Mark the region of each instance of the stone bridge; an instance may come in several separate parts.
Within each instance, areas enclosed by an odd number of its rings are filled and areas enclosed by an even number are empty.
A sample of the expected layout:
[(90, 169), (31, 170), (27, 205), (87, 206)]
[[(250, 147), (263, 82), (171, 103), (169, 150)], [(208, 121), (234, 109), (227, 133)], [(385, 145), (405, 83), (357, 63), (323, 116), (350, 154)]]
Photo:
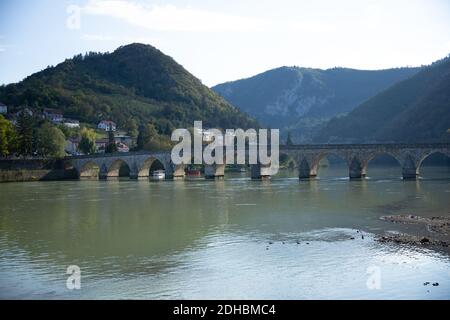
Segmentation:
[[(450, 144), (442, 143), (436, 144), (328, 144), (280, 146), (280, 155), (285, 154), (293, 158), (298, 167), (300, 180), (317, 177), (320, 161), (329, 155), (335, 155), (345, 160), (349, 169), (349, 178), (354, 179), (366, 177), (369, 163), (373, 158), (386, 153), (396, 159), (402, 168), (403, 179), (415, 179), (419, 174), (422, 161), (432, 154), (440, 153), (450, 158)], [(80, 178), (95, 177), (105, 179), (119, 176), (119, 171), (123, 164), (127, 165), (130, 171), (130, 179), (149, 178), (152, 165), (157, 161), (165, 168), (166, 178), (183, 178), (185, 174), (185, 166), (172, 164), (169, 152), (146, 152), (111, 154), (101, 154), (71, 157), (67, 158), (76, 170)], [(225, 165), (205, 165), (205, 178), (217, 178), (224, 177)], [(251, 165), (251, 177), (255, 179), (266, 178), (270, 176), (268, 169), (259, 165)]]

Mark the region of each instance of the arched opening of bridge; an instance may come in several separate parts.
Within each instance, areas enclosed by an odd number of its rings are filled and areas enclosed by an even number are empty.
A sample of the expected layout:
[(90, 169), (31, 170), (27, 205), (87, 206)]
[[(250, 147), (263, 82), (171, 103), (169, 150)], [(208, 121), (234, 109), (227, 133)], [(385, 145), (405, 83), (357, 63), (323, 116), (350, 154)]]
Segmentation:
[(279, 170), (277, 174), (278, 177), (291, 177), (298, 176), (298, 168), (299, 164), (297, 162), (295, 158), (290, 155), (281, 152), (279, 158)]
[(369, 160), (368, 163), (363, 166), (363, 171), (366, 177), (376, 179), (394, 178), (396, 179), (402, 177), (402, 167), (400, 162), (392, 155), (388, 153), (379, 153)]
[(125, 177), (129, 178), (130, 176), (130, 166), (124, 161), (120, 159), (114, 161), (108, 169), (107, 178), (123, 178)]
[(343, 178), (347, 179), (349, 175), (349, 170), (347, 161), (341, 155), (333, 153), (323, 153), (312, 162), (311, 171), (311, 177), (328, 178)]
[(450, 157), (440, 152), (433, 152), (424, 158), (419, 165), (419, 169), (420, 177), (426, 178), (437, 179), (450, 179)]
[(151, 158), (146, 159), (142, 165), (139, 171), (139, 178), (158, 178), (156, 179), (164, 178), (166, 177), (167, 171), (163, 163), (163, 162), (156, 158), (151, 157)]
[(80, 179), (87, 179), (85, 180), (94, 179), (98, 179), (99, 177), (100, 168), (95, 162), (89, 161), (82, 166), (78, 174)]
[(157, 171), (165, 171), (165, 167), (164, 167), (163, 163), (158, 160), (155, 160), (150, 167), (149, 170), (150, 175), (154, 174)]

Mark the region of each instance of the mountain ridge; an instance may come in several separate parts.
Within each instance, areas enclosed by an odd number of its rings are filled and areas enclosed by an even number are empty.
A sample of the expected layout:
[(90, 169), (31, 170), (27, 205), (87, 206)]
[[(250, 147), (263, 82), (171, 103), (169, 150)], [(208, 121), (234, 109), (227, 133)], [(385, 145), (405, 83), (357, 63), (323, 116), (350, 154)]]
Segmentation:
[(298, 142), (311, 142), (312, 134), (319, 127), (336, 115), (347, 113), (372, 96), (393, 84), (412, 75), (417, 72), (420, 68), (399, 68), (379, 70), (360, 70), (348, 68), (332, 68), (324, 70), (316, 68), (292, 67), (284, 66), (263, 72), (252, 77), (220, 84), (211, 88), (229, 102), (254, 117), (264, 125), (272, 127), (278, 127), (285, 131), (292, 130)]
[(345, 116), (333, 119), (315, 136), (315, 141), (322, 142), (338, 141), (357, 142), (386, 142), (390, 141), (413, 142), (435, 142), (448, 139), (450, 124), (450, 56), (436, 62), (429, 66), (424, 68), (415, 75), (396, 84), (365, 102)]

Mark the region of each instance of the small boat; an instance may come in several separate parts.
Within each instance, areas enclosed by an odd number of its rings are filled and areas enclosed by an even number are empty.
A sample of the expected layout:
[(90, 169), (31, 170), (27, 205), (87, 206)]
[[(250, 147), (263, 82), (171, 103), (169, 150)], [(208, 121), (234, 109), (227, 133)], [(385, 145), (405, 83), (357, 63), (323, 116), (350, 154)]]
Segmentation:
[(186, 171), (186, 175), (189, 176), (199, 176), (201, 175), (201, 171), (198, 169), (192, 168), (188, 168)]
[(163, 170), (156, 170), (152, 172), (151, 177), (154, 179), (164, 179), (165, 177), (165, 171)]

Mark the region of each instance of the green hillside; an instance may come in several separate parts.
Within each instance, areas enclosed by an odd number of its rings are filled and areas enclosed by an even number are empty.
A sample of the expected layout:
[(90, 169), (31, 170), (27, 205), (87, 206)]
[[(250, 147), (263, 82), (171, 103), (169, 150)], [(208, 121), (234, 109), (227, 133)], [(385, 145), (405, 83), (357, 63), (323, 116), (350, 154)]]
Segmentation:
[(392, 141), (415, 142), (423, 142), (442, 141), (448, 138), (448, 130), (450, 126), (450, 56), (425, 68), (414, 76), (395, 85), (364, 103), (346, 116), (333, 119), (320, 131), (315, 140), (321, 142), (339, 141), (344, 142), (373, 142), (377, 141), (384, 142)]
[(228, 103), (218, 95), (204, 85), (170, 57), (150, 45), (132, 44), (118, 48), (114, 53), (92, 53), (76, 56), (54, 67), (50, 67), (28, 77), (19, 83), (0, 87), (0, 101), (11, 107), (13, 111), (21, 106), (29, 106), (33, 108), (54, 108), (63, 111), (65, 117), (77, 119), (81, 121), (94, 124), (103, 119), (110, 119), (118, 123), (119, 127), (125, 124), (128, 119), (133, 118), (139, 123), (154, 122), (161, 132), (168, 134), (175, 128), (192, 126), (194, 120), (203, 120), (205, 127), (233, 128), (238, 127), (256, 127), (257, 123)]

